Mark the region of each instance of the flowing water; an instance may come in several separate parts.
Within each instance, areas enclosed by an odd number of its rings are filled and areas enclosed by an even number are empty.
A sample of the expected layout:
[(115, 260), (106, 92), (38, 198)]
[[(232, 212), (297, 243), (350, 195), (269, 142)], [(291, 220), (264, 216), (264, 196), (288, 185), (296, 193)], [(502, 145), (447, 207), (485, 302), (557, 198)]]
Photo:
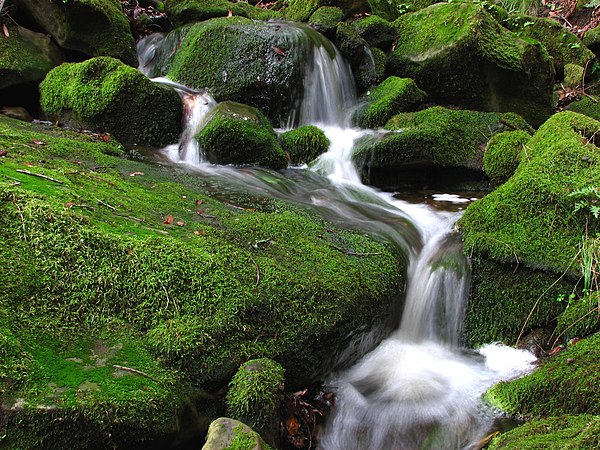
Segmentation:
[[(417, 449), (479, 449), (478, 442), (490, 429), (495, 416), (482, 405), (481, 395), (491, 385), (501, 380), (516, 377), (532, 369), (534, 358), (530, 353), (498, 345), (491, 345), (476, 351), (460, 348), (461, 329), (469, 287), (470, 269), (459, 238), (452, 229), (464, 206), (475, 199), (440, 193), (428, 197), (428, 202), (414, 203), (363, 185), (351, 161), (354, 142), (360, 137), (377, 131), (352, 128), (347, 125), (347, 114), (356, 98), (351, 72), (333, 45), (320, 38), (313, 41), (312, 62), (307, 65), (303, 98), (298, 108), (290, 112), (290, 124), (315, 124), (324, 130), (331, 142), (330, 148), (311, 169), (295, 169), (280, 173), (257, 168), (218, 167), (205, 163), (193, 137), (205, 114), (216, 102), (205, 92), (194, 92), (182, 86), (176, 86), (187, 103), (187, 126), (180, 143), (163, 150), (169, 159), (207, 177), (215, 177), (257, 192), (308, 205), (334, 222), (364, 230), (391, 243), (408, 265), (406, 297), (398, 328), (352, 367), (332, 376), (326, 383), (336, 394), (336, 406), (320, 437), (320, 447), (326, 450)], [(366, 338), (358, 355), (373, 348), (373, 342)], [(353, 350), (339, 356), (340, 362), (357, 352)], [(444, 207), (448, 202), (456, 206), (452, 208)], [(140, 66), (151, 64), (144, 60)], [(153, 53), (146, 47), (145, 54)]]

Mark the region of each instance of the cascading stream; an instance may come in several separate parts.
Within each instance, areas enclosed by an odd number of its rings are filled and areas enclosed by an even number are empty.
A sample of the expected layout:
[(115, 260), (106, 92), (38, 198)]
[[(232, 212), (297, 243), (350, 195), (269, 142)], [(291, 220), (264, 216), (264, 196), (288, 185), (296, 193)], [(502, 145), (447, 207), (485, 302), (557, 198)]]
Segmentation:
[[(363, 185), (351, 161), (354, 143), (359, 137), (376, 132), (347, 127), (348, 113), (356, 100), (353, 79), (349, 67), (332, 44), (313, 30), (298, 27), (294, 33), (312, 33), (309, 39), (296, 39), (302, 45), (312, 41), (312, 48), (303, 50), (313, 55), (304, 79), (304, 95), (299, 107), (290, 112), (288, 126), (315, 124), (323, 129), (331, 142), (330, 150), (320, 157), (311, 170), (294, 169), (285, 175), (258, 168), (236, 169), (205, 164), (193, 137), (207, 112), (215, 103), (206, 92), (193, 92), (182, 86), (176, 86), (184, 99), (188, 98), (188, 124), (179, 144), (164, 150), (173, 162), (182, 163), (205, 176), (213, 177), (263, 193), (310, 206), (332, 221), (367, 231), (390, 242), (408, 265), (406, 299), (399, 328), (351, 368), (334, 376), (328, 383), (336, 391), (337, 403), (320, 439), (323, 450), (417, 449), (448, 450), (477, 448), (477, 442), (490, 428), (494, 416), (481, 405), (480, 396), (491, 384), (528, 372), (535, 358), (530, 353), (500, 346), (491, 346), (475, 351), (460, 350), (459, 343), (469, 285), (470, 269), (457, 236), (452, 233), (452, 226), (461, 214), (422, 204), (411, 203)], [(149, 41), (139, 54), (151, 55), (155, 41)], [(370, 343), (365, 341), (364, 350), (370, 348)], [(148, 62), (141, 61), (140, 67), (148, 66)]]

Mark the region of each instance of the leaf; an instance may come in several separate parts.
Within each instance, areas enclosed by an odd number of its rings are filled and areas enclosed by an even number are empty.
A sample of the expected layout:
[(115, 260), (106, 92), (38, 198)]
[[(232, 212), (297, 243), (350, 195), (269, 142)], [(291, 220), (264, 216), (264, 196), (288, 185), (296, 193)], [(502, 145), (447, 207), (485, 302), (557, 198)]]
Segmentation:
[(2, 25), (3, 33), (7, 38), (11, 36), (10, 35), (7, 26), (6, 28), (6, 24), (4, 24)]
[(299, 421), (294, 417), (292, 415), (286, 422), (286, 429), (289, 435), (293, 436), (297, 434), (300, 430), (301, 429), (301, 425)]
[(165, 220), (164, 223), (165, 224), (169, 225), (173, 223), (174, 219), (172, 215), (168, 215)]
[(46, 145), (46, 143), (40, 140), (33, 140), (32, 142), (37, 145), (41, 146)]
[(176, 225), (180, 227), (184, 227), (185, 225), (186, 224), (182, 221), (178, 221), (177, 223), (176, 221)]
[(132, 177), (140, 175), (144, 175), (144, 173), (142, 172), (133, 172), (128, 175), (131, 177)]

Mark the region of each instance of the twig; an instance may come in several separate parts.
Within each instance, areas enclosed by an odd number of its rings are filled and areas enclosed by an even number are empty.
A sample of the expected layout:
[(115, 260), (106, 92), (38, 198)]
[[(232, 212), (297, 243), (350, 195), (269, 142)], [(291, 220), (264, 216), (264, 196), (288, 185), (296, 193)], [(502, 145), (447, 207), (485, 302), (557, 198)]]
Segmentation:
[(161, 382), (157, 379), (143, 372), (136, 369), (131, 368), (119, 365), (113, 364), (113, 368), (115, 368), (121, 370), (126, 371), (140, 375), (148, 378), (158, 383), (160, 383)]
[(333, 245), (332, 246), (332, 247), (341, 252), (352, 256), (371, 256), (382, 255), (382, 252), (367, 252), (363, 253), (355, 252), (350, 250), (346, 250), (337, 246)]
[(114, 211), (115, 211), (118, 209), (104, 202), (99, 199), (97, 199), (98, 204), (104, 206), (108, 207), (109, 208)]
[(256, 279), (255, 286), (256, 288), (259, 284), (260, 280), (260, 269), (258, 265), (250, 253), (249, 252), (249, 257), (254, 265), (256, 270)]
[(563, 332), (559, 334), (552, 345), (552, 348), (554, 348), (558, 342), (561, 337), (569, 330), (578, 323), (583, 320), (592, 313), (597, 311), (599, 310), (599, 306), (594, 307), (594, 308), (567, 327)]
[(42, 174), (36, 173), (31, 172), (27, 170), (17, 169), (16, 172), (17, 172), (37, 177), (49, 180), (59, 184), (63, 184), (64, 182)]

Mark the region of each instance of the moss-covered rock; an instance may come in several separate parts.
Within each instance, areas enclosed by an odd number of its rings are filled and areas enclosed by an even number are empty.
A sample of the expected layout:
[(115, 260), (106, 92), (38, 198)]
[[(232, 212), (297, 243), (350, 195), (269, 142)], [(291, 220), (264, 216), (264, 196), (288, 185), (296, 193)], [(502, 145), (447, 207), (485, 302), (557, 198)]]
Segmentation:
[(390, 57), (389, 68), (396, 76), (412, 78), (437, 102), (456, 105), (475, 110), (508, 112), (512, 111), (521, 115), (535, 126), (539, 125), (553, 113), (552, 86), (554, 78), (554, 68), (549, 56), (541, 44), (530, 39), (524, 39), (502, 27), (486, 9), (474, 3), (461, 2), (437, 4), (413, 13), (402, 15), (395, 23), (400, 33)]
[(571, 338), (587, 336), (600, 330), (599, 296), (597, 292), (587, 293), (581, 298), (574, 298), (568, 302), (566, 309), (558, 316), (555, 333), (560, 341), (566, 341)]
[(183, 24), (202, 21), (217, 17), (226, 17), (230, 14), (236, 16), (248, 17), (246, 10), (235, 3), (225, 0), (164, 0), (165, 11), (176, 27)]
[(524, 154), (523, 150), (531, 136), (527, 131), (520, 130), (502, 132), (495, 135), (490, 139), (486, 146), (483, 162), (484, 166), (484, 171), (494, 185), (502, 184), (512, 176), (518, 166), (520, 156)]
[(326, 152), (329, 148), (330, 142), (323, 131), (317, 127), (312, 125), (307, 125), (283, 133), (279, 136), (279, 140), (283, 148), (288, 154), (290, 159), (293, 164), (303, 164), (311, 162), (321, 154)]
[(366, 0), (287, 0), (288, 7), (284, 10), (285, 17), (292, 21), (303, 22), (308, 21), (312, 14), (322, 7), (335, 7), (340, 8), (343, 12), (344, 17), (367, 11), (368, 7)]
[(584, 35), (582, 39), (583, 43), (598, 57), (600, 54), (600, 28), (596, 27), (587, 31)]
[(123, 12), (120, 0), (68, 0), (64, 1), (46, 0), (22, 0), (21, 4), (46, 33), (51, 35), (62, 48), (84, 53), (89, 56), (109, 56), (117, 58), (129, 65), (135, 66), (137, 61), (134, 41), (128, 20)]
[(42, 110), (50, 117), (75, 127), (110, 133), (125, 144), (139, 144), (160, 147), (177, 141), (181, 131), (182, 103), (177, 93), (171, 88), (151, 82), (140, 72), (116, 59), (108, 57), (98, 57), (79, 63), (66, 63), (52, 70), (47, 76), (40, 86)]
[(48, 36), (14, 25), (7, 25), (8, 35), (0, 38), (0, 89), (30, 82), (40, 83), (49, 71), (64, 61), (64, 57), (58, 48)]
[(493, 406), (512, 415), (530, 418), (545, 418), (567, 414), (585, 414), (600, 415), (600, 379), (597, 375), (600, 368), (600, 335), (595, 335), (571, 345), (566, 349), (546, 361), (532, 373), (522, 378), (508, 382), (502, 382), (495, 385), (486, 392), (485, 399)]
[(334, 36), (336, 27), (339, 22), (342, 21), (344, 14), (342, 10), (338, 7), (326, 6), (322, 6), (311, 15), (308, 22), (318, 31), (326, 36), (330, 37)]
[(360, 35), (356, 29), (349, 23), (342, 22), (338, 24), (336, 31), (334, 42), (340, 52), (349, 63), (354, 75), (357, 89), (360, 93), (379, 81), (376, 78), (376, 71), (375, 62), (369, 49), (369, 45)]
[(596, 120), (600, 120), (600, 97), (597, 95), (592, 95), (591, 97), (585, 96), (578, 100), (566, 106), (566, 110), (585, 115), (592, 118)]
[(195, 136), (209, 161), (215, 164), (254, 164), (277, 169), (284, 168), (287, 164), (287, 159), (283, 150), (277, 141), (275, 133), (267, 118), (258, 110), (250, 106), (234, 102), (223, 102), (211, 110), (205, 119), (205, 124)]
[(270, 450), (270, 448), (263, 440), (260, 435), (245, 424), (237, 420), (226, 418), (218, 418), (210, 425), (205, 444), (201, 450)]
[(566, 64), (575, 64), (584, 67), (596, 57), (578, 37), (556, 21), (548, 18), (542, 18), (526, 15), (511, 15), (504, 23), (508, 29), (514, 32), (524, 38), (534, 39), (540, 42), (548, 52), (552, 59), (556, 72), (557, 78), (564, 79), (564, 68)]
[(365, 17), (353, 22), (353, 25), (359, 34), (372, 48), (375, 47), (380, 48), (385, 50), (389, 50), (396, 39), (399, 31), (388, 21), (376, 15), (370, 15), (372, 16)]
[(600, 447), (600, 417), (587, 415), (568, 415), (546, 419), (534, 420), (500, 435), (492, 440), (487, 449), (492, 450), (512, 450), (535, 449), (544, 450), (549, 449), (556, 450), (560, 449), (581, 450), (593, 450)]
[(437, 2), (436, 0), (368, 0), (372, 13), (381, 17), (389, 21), (393, 21), (403, 14), (410, 11), (417, 11), (420, 9), (425, 8)]
[(383, 127), (393, 115), (412, 110), (425, 101), (426, 97), (426, 93), (419, 88), (413, 80), (405, 78), (400, 78), (393, 76), (388, 78), (365, 94), (363, 98), (364, 105), (358, 109), (354, 117), (358, 126), (365, 128), (372, 128)]

